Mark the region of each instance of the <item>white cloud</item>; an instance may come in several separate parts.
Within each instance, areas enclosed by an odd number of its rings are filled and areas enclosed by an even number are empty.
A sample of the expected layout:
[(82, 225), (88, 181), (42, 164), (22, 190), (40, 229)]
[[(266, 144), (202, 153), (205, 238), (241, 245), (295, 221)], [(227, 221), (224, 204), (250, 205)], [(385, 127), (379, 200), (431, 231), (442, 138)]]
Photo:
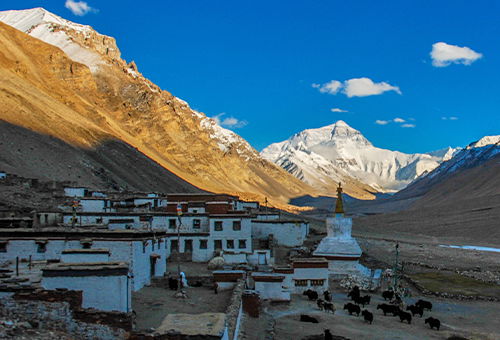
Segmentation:
[(212, 117), (218, 125), (230, 128), (240, 128), (245, 126), (249, 123), (246, 121), (237, 119), (237, 118), (231, 116), (222, 119), (222, 116), (227, 115), (224, 112)]
[(336, 80), (329, 81), (331, 82), (326, 83), (319, 87), (319, 90), (321, 93), (336, 94), (340, 91), (343, 86), (341, 82)]
[(350, 112), (348, 110), (344, 110), (339, 108), (333, 108), (332, 107), (331, 112), (342, 113)]
[(374, 83), (370, 78), (362, 77), (364, 78), (355, 78), (347, 80), (343, 82), (336, 80), (332, 80), (322, 85), (316, 83), (312, 84), (312, 88), (317, 88), (321, 93), (336, 94), (341, 91), (348, 97), (361, 97), (381, 94), (388, 91), (394, 91), (399, 94), (401, 94), (399, 87), (391, 85), (385, 82)]
[[(391, 123), (397, 123), (401, 124), (398, 126), (405, 128), (413, 128), (417, 126), (414, 124), (406, 123), (406, 120), (398, 117), (390, 120), (377, 120), (376, 119), (375, 124), (380, 125), (387, 125)], [(410, 118), (408, 119), (413, 121), (416, 119)]]
[(79, 16), (83, 16), (90, 12), (95, 12), (96, 10), (88, 5), (87, 2), (83, 1), (66, 0), (65, 5), (66, 8), (70, 10), (73, 14)]
[(451, 117), (441, 117), (442, 120), (458, 120), (458, 117), (454, 116), (449, 116)]
[(379, 95), (385, 92), (390, 91), (394, 91), (399, 94), (401, 94), (399, 87), (391, 85), (385, 82), (375, 83), (369, 78), (363, 77), (365, 78), (356, 78), (348, 80), (344, 82), (345, 86), (344, 93), (349, 97), (361, 97), (373, 95)]
[(439, 42), (432, 45), (432, 50), (430, 54), (432, 61), (433, 66), (438, 67), (444, 67), (448, 66), (453, 63), (458, 64), (470, 65), (475, 61), (483, 57), (481, 53), (476, 52), (468, 47), (462, 47), (454, 45), (447, 44), (443, 42)]

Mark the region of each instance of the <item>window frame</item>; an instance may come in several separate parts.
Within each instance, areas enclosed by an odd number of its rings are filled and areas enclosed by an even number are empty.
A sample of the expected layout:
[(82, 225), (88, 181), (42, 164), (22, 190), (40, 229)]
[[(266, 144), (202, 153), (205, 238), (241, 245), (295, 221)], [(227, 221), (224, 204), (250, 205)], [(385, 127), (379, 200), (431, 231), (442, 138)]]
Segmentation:
[(233, 231), (241, 231), (241, 221), (239, 220), (235, 221), (233, 221), (232, 224)]
[(214, 221), (214, 231), (223, 231), (223, 221)]
[(208, 239), (200, 239), (199, 242), (199, 249), (208, 249)]
[[(245, 239), (241, 239), (239, 240), (238, 241), (238, 249), (246, 249), (247, 247), (247, 240)], [(243, 247), (240, 245), (244, 244), (244, 246)]]

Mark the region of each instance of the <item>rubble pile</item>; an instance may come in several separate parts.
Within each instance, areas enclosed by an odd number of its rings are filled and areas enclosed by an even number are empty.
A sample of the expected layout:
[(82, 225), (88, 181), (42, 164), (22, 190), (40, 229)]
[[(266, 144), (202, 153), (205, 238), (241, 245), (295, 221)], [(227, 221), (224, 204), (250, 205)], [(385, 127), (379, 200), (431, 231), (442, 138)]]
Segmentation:
[(484, 271), (478, 271), (475, 270), (471, 271), (457, 271), (457, 274), (471, 278), (488, 283), (492, 283), (499, 284), (500, 286), (500, 273), (498, 272)]
[(65, 333), (59, 331), (55, 331), (43, 329), (38, 329), (38, 325), (36, 321), (28, 322), (15, 319), (4, 319), (0, 321), (0, 339), (7, 339), (28, 340), (32, 339), (47, 340), (57, 339), (62, 340), (70, 340), (75, 338)]
[(353, 288), (354, 286), (358, 286), (361, 290), (369, 290), (373, 287), (372, 286), (371, 278), (358, 276), (354, 275), (348, 275), (347, 277), (343, 278), (340, 282), (340, 286), (349, 290)]

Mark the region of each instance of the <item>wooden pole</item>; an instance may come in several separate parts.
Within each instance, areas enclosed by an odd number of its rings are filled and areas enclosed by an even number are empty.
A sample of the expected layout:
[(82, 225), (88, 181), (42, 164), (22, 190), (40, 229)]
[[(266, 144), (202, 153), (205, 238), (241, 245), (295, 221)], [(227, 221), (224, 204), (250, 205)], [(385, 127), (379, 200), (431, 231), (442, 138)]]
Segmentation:
[(16, 257), (16, 276), (19, 276), (19, 257)]

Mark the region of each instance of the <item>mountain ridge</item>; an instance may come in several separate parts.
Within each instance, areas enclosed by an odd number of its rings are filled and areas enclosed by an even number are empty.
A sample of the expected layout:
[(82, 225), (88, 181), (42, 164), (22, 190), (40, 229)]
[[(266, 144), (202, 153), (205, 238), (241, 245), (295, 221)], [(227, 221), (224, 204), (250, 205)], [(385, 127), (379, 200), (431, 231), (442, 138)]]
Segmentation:
[(423, 174), (427, 173), (439, 165), (442, 160), (450, 158), (459, 148), (449, 148), (425, 154), (406, 154), (401, 152), (377, 148), (357, 130), (341, 120), (333, 124), (314, 129), (307, 129), (295, 134), (285, 141), (272, 144), (261, 151), (263, 157), (274, 162), (304, 181), (314, 186), (318, 186), (318, 180), (323, 181), (329, 177), (333, 178), (337, 181), (355, 180), (371, 187), (373, 191), (388, 192), (399, 190)]
[[(0, 111), (0, 118), (8, 123), (57, 138), (78, 148), (94, 149), (102, 145), (107, 140), (120, 140), (130, 145), (166, 169), (199, 188), (215, 192), (241, 193), (264, 200), (265, 195), (273, 204), (286, 206), (289, 198), (317, 191), (261, 157), (246, 141), (234, 133), (217, 125), (212, 119), (199, 112), (190, 109), (188, 104), (152, 83), (141, 75), (134, 64), (128, 64), (114, 55), (101, 57), (103, 61), (93, 68), (74, 60), (59, 46), (47, 43), (2, 23), (0, 27), (0, 40), (5, 48), (0, 55), (1, 74), (4, 80), (0, 89), (0, 99), (4, 104)], [(47, 33), (64, 33), (71, 43), (94, 53), (91, 46), (79, 45), (81, 38), (77, 31), (60, 26), (50, 27), (56, 31)], [(97, 32), (90, 32), (89, 40), (101, 40)], [(65, 176), (62, 180), (79, 180)], [(47, 30), (46, 23), (37, 25)], [(6, 16), (0, 13), (0, 22)], [(124, 163), (125, 167), (134, 165)]]

